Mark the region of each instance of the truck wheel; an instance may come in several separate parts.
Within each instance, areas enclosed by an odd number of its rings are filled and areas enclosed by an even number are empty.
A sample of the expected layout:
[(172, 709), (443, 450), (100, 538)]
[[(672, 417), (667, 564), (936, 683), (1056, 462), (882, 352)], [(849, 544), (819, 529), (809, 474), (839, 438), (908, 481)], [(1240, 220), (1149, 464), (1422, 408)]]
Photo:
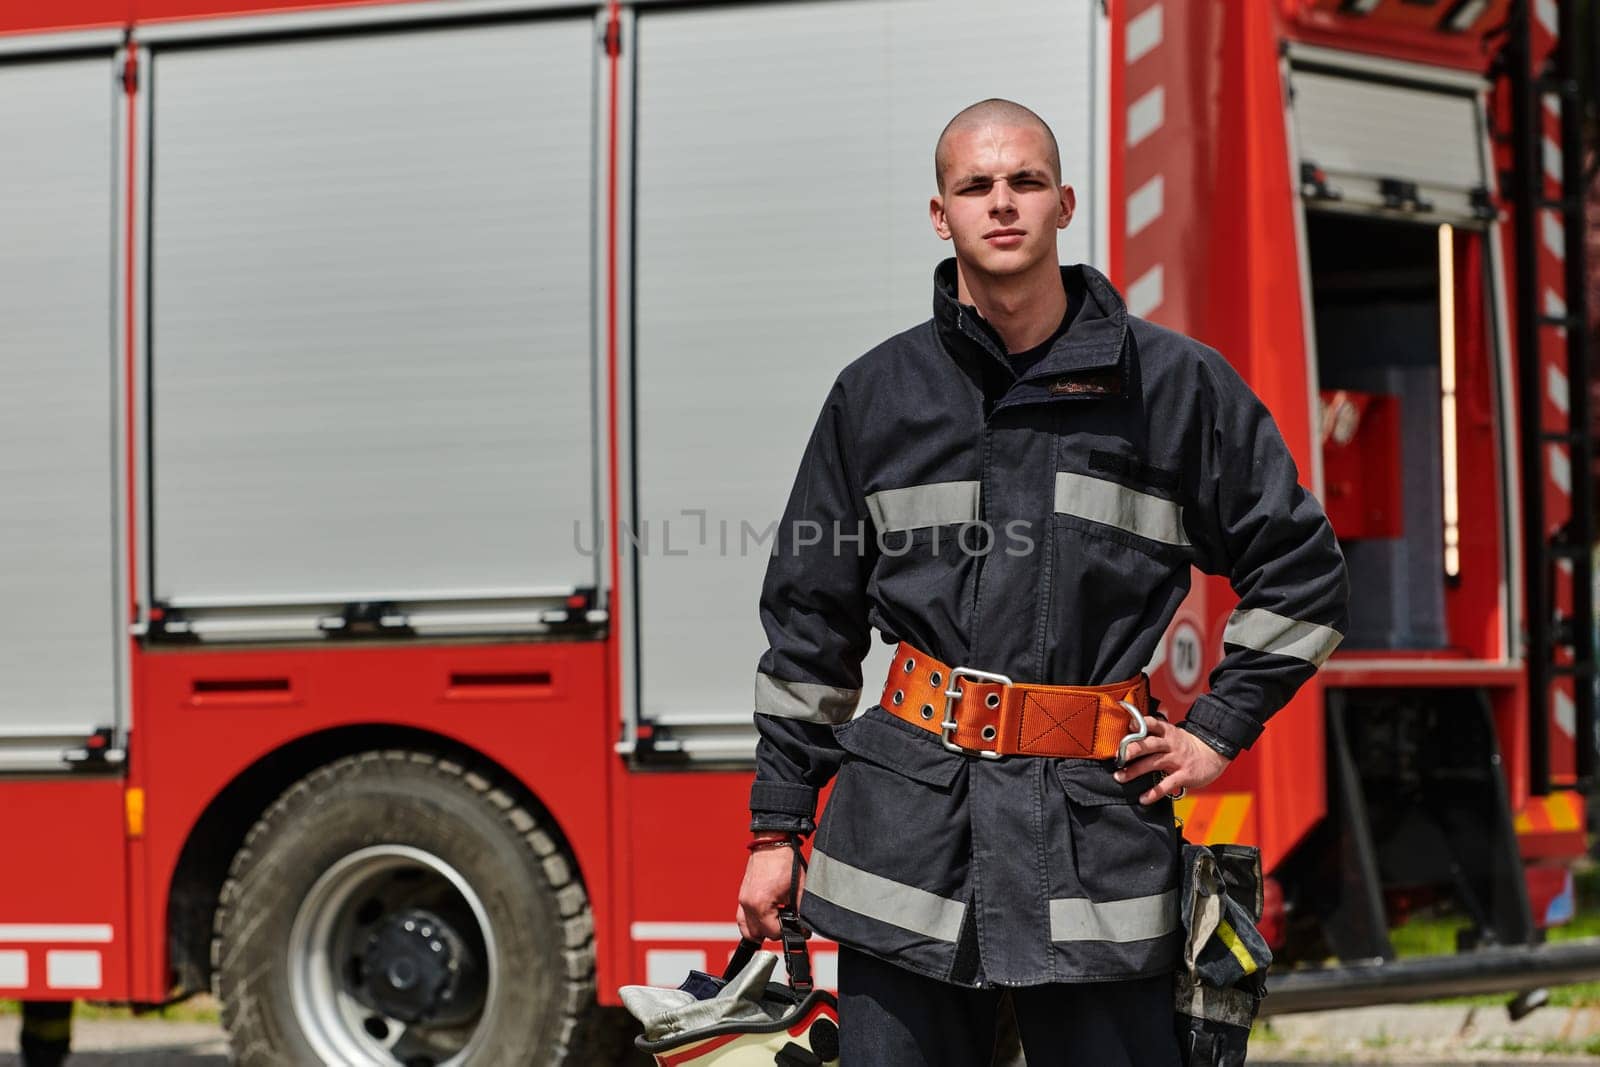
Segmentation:
[(214, 986), (235, 1062), (245, 1065), (324, 1063), (353, 1067), (439, 1067), (469, 1064), (587, 1065), (595, 1028), (593, 922), (588, 900), (569, 859), (531, 813), (489, 778), (426, 752), (388, 751), (357, 754), (323, 767), (293, 785), (253, 826), (233, 859), (215, 916), (211, 952)]

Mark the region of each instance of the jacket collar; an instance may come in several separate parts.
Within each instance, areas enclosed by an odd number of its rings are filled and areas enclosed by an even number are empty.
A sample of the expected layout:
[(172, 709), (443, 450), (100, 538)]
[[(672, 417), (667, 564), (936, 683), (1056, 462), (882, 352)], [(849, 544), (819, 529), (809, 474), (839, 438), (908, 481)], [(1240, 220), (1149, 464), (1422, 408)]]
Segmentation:
[[(1080, 263), (1060, 267), (1062, 282), (1069, 293), (1080, 296), (1079, 309), (1068, 329), (1015, 386), (999, 406), (1064, 396), (1122, 394), (1127, 370), (1124, 360), (1128, 328), (1126, 304), (1107, 278), (1092, 266)], [(956, 262), (952, 256), (939, 264), (935, 270), (934, 317), (938, 333), (951, 353), (999, 361), (1009, 374), (1011, 370), (1002, 341), (973, 305), (961, 303), (957, 295)], [(1117, 384), (1113, 389), (1104, 386), (1113, 377)]]

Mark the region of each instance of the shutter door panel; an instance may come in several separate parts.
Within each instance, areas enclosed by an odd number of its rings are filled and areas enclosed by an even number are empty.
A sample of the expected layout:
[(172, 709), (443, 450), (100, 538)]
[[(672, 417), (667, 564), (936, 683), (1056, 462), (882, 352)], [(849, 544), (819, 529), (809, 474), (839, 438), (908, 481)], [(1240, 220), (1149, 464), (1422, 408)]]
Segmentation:
[(1482, 155), (1483, 136), (1478, 101), (1465, 93), (1402, 86), (1315, 71), (1297, 70), (1292, 73), (1293, 104), (1300, 159), (1324, 171), (1328, 187), (1347, 203), (1364, 206), (1392, 206), (1385, 194), (1384, 179), (1415, 185), (1419, 198), (1431, 205), (1430, 215), (1474, 217), (1473, 191), (1488, 188)]
[(593, 511), (591, 264), (593, 37), (585, 19), (159, 52), (154, 65), (153, 339), (152, 343), (155, 585), (160, 600), (181, 605), (501, 596), (594, 584), (595, 562), (574, 548), (573, 522), (590, 527)]
[(116, 719), (114, 668), (119, 630), (115, 588), (113, 270), (114, 108), (119, 100), (109, 57), (0, 66), (0, 309), (0, 538), (0, 755), (0, 769), (57, 767), (64, 743), (80, 744), (91, 727), (111, 725)]

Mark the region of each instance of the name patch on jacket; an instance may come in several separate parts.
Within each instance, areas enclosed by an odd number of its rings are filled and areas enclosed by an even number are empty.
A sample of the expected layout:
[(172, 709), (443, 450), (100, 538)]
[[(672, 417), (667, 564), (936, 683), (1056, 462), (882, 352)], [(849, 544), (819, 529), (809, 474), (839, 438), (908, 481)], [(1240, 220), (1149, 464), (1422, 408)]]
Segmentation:
[(1080, 394), (1103, 395), (1122, 395), (1122, 376), (1118, 370), (1110, 370), (1062, 376), (1054, 379), (1049, 383), (1048, 390), (1051, 395), (1069, 395)]

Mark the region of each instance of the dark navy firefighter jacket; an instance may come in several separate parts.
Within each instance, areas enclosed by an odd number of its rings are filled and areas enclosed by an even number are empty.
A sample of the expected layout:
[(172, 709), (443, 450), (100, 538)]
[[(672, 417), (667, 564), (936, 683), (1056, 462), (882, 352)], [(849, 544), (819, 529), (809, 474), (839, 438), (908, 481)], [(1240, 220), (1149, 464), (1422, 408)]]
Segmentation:
[[(874, 627), (890, 642), (905, 640), (946, 662), (1005, 674), (1020, 682), (1094, 685), (1132, 678), (1145, 667), (1190, 584), (1191, 568), (1227, 576), (1240, 599), (1223, 632), (1224, 655), (1182, 725), (1229, 756), (1246, 747), (1339, 643), (1348, 626), (1345, 560), (1321, 506), (1305, 488), (1271, 414), (1218, 351), (1130, 314), (1109, 280), (1087, 264), (1061, 268), (1075, 317), (1045, 355), (1016, 379), (996, 331), (957, 298), (954, 259), (936, 268), (933, 318), (878, 345), (839, 373), (816, 421), (775, 539), (758, 607), (769, 644), (756, 673), (757, 770), (751, 794), (752, 828), (816, 832), (801, 917), (820, 934), (949, 983), (980, 986), (1128, 978), (1173, 970), (1179, 957), (1180, 844), (1171, 799), (1141, 806), (1155, 774), (1118, 784), (1113, 761), (1016, 756), (992, 760), (946, 750), (938, 738), (874, 706), (852, 719), (863, 685), (878, 693), (885, 679), (861, 677)], [(828, 806), (814, 826), (817, 791), (837, 775)]]

